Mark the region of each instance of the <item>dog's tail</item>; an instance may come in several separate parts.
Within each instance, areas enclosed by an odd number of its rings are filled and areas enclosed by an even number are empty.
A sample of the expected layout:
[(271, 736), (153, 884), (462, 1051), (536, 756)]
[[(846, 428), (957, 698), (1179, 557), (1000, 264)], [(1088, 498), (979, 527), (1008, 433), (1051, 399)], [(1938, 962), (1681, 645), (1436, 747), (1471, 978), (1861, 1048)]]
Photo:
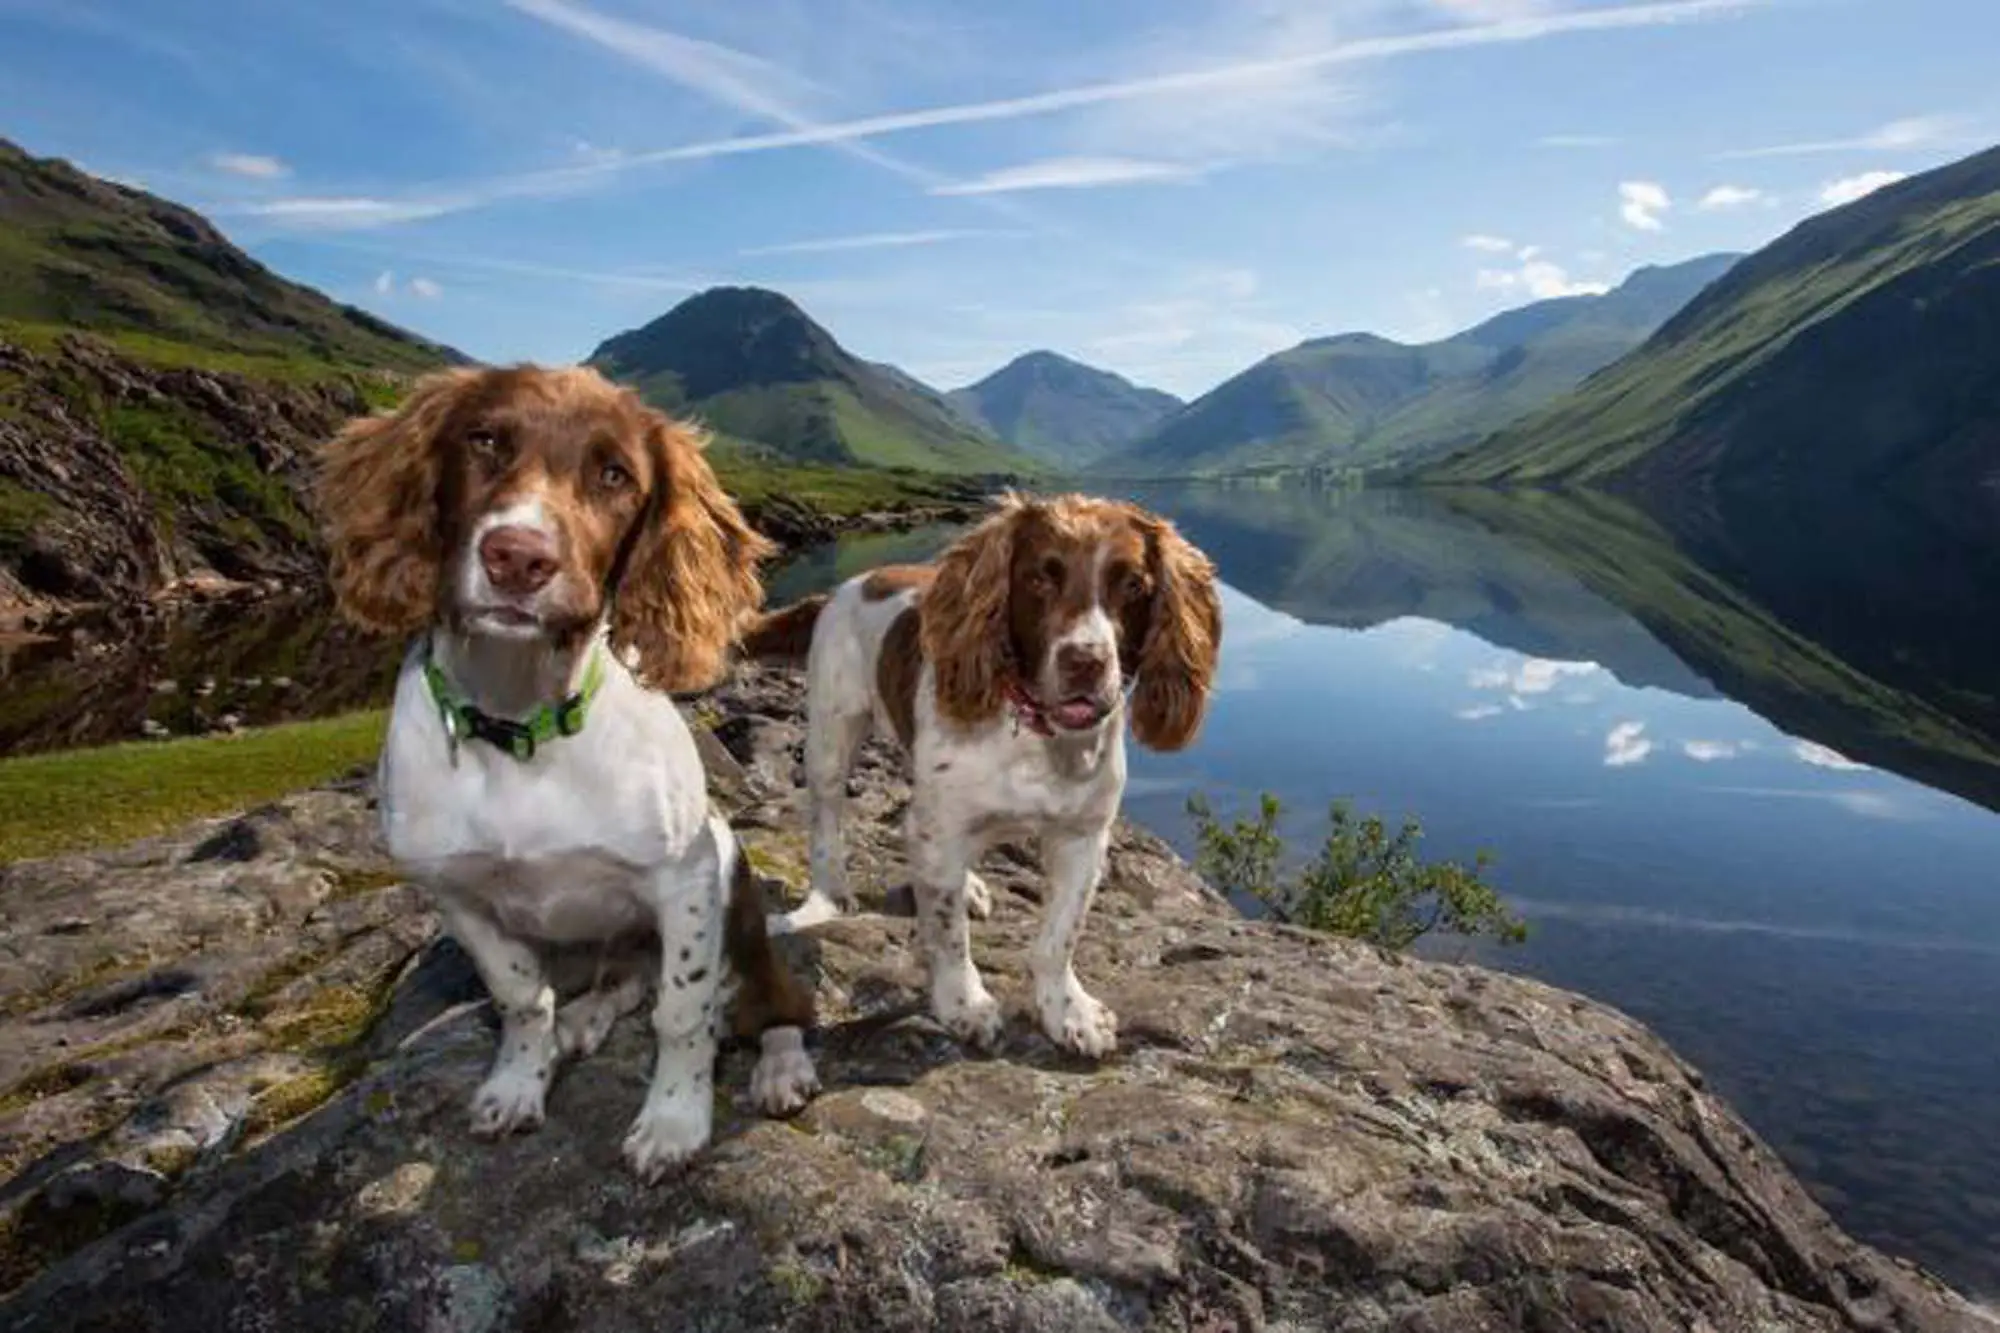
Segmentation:
[(778, 610), (764, 613), (752, 619), (738, 641), (740, 654), (747, 659), (768, 662), (802, 662), (809, 653), (815, 626), (829, 599), (828, 594), (816, 594)]

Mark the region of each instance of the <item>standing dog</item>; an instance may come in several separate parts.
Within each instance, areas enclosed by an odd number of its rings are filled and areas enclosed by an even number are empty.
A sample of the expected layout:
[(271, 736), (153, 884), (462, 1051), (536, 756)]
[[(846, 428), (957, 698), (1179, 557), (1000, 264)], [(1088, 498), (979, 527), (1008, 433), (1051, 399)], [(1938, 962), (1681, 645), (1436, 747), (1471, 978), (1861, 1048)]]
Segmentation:
[[(416, 636), (399, 675), (380, 770), (381, 821), (391, 857), (434, 896), (448, 930), (470, 955), (502, 1018), (498, 1055), (470, 1106), (474, 1132), (492, 1136), (539, 1126), (556, 1061), (590, 1053), (645, 994), (645, 975), (618, 967), (632, 942), (658, 937), (657, 1062), (645, 1102), (624, 1143), (629, 1165), (650, 1180), (709, 1141), (717, 1022), (735, 985), (739, 1031), (762, 1037), (751, 1098), (767, 1114), (797, 1110), (818, 1086), (802, 1041), (812, 1003), (771, 951), (757, 889), (727, 822), (712, 812), (693, 737), (666, 691), (705, 687), (720, 671), (737, 628), (762, 598), (756, 563), (770, 550), (719, 488), (694, 434), (588, 370), (518, 369), (446, 371), (424, 379), (398, 411), (354, 421), (326, 449), (321, 495), (338, 604), (349, 618), (373, 631)], [(550, 965), (580, 951), (599, 964), (596, 986), (558, 1009)]]
[(811, 810), (810, 897), (777, 928), (805, 928), (852, 908), (841, 830), (847, 773), (872, 726), (893, 732), (911, 757), (913, 784), (906, 837), (934, 1014), (959, 1039), (984, 1046), (997, 1039), (1001, 1015), (970, 959), (967, 915), (987, 894), (971, 868), (986, 846), (1013, 835), (1039, 835), (1051, 889), (1032, 960), (1035, 1003), (1044, 1032), (1065, 1048), (1098, 1057), (1116, 1046), (1116, 1016), (1082, 987), (1072, 968), (1074, 949), (1099, 880), (1127, 774), (1123, 734), (1127, 684), (1134, 733), (1152, 749), (1177, 751), (1197, 734), (1212, 686), (1222, 629), (1212, 563), (1163, 519), (1130, 504), (1073, 496), (1042, 500), (1011, 496), (931, 566), (888, 567), (851, 579), (831, 593), (768, 615), (744, 638), (747, 652), (768, 657), (809, 655), (807, 777)]

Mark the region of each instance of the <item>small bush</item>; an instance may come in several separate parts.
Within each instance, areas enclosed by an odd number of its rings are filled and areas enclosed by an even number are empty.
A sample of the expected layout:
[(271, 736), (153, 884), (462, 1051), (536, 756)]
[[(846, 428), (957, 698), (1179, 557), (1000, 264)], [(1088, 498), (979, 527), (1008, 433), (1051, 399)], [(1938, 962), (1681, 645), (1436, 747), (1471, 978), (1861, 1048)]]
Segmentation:
[(1492, 939), (1506, 946), (1526, 940), (1527, 927), (1510, 913), (1497, 890), (1482, 878), (1492, 859), (1482, 850), (1470, 867), (1453, 862), (1426, 862), (1417, 854), (1423, 835), (1420, 822), (1408, 817), (1393, 837), (1379, 816), (1356, 817), (1347, 801), (1334, 801), (1329, 814), (1329, 831), (1317, 854), (1296, 872), (1281, 873), (1284, 844), (1276, 828), (1282, 811), (1276, 796), (1262, 794), (1257, 816), (1225, 826), (1199, 794), (1187, 803), (1198, 833), (1197, 870), (1212, 884), (1230, 894), (1246, 893), (1265, 903), (1274, 919), (1403, 951), (1432, 932)]

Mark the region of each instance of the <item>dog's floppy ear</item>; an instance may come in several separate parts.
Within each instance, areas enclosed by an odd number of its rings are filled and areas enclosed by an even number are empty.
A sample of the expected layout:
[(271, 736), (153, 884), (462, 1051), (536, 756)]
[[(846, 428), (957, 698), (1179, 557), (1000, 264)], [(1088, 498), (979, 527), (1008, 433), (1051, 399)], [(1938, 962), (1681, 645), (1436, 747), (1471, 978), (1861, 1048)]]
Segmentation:
[(939, 712), (946, 718), (962, 726), (977, 725), (997, 715), (1004, 703), (1003, 682), (1008, 669), (1011, 634), (1009, 607), (1015, 539), (1024, 519), (1035, 510), (1032, 501), (1013, 493), (1001, 499), (995, 512), (950, 546), (938, 562), (935, 577), (920, 598), (922, 650), (933, 668)]
[(1184, 539), (1168, 520), (1140, 512), (1135, 519), (1146, 534), (1149, 564), (1154, 584), (1148, 631), (1140, 656), (1132, 707), (1133, 732), (1142, 743), (1157, 751), (1176, 751), (1188, 745), (1199, 731), (1213, 685), (1222, 634), (1221, 612), (1213, 564), (1205, 554)]
[(423, 377), (397, 409), (351, 421), (322, 451), (316, 495), (330, 558), (330, 579), (340, 613), (358, 626), (377, 633), (408, 635), (434, 619), (443, 556), (439, 493), (446, 423), (480, 372), (455, 368)]
[(748, 525), (717, 479), (704, 454), (705, 437), (694, 427), (648, 410), (647, 431), (656, 477), (644, 526), (628, 555), (612, 600), (611, 637), (614, 649), (635, 658), (640, 677), (654, 688), (670, 691), (699, 690), (714, 683), (726, 666), (728, 652), (747, 616), (761, 604), (763, 592), (757, 566), (777, 548)]

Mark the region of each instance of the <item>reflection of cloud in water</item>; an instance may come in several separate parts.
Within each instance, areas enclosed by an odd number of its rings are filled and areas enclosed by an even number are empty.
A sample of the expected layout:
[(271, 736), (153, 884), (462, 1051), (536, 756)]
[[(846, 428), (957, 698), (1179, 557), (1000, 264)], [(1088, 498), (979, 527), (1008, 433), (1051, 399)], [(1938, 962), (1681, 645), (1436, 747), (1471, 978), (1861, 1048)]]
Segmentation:
[(1605, 765), (1611, 767), (1625, 767), (1643, 762), (1653, 750), (1655, 743), (1644, 737), (1645, 723), (1637, 721), (1628, 721), (1615, 725), (1605, 738)]
[(1796, 740), (1793, 745), (1793, 754), (1799, 761), (1812, 766), (1838, 771), (1867, 771), (1869, 766), (1852, 760), (1829, 747), (1807, 740)]
[(1918, 821), (1931, 817), (1928, 813), (1884, 793), (1850, 790), (1826, 790), (1761, 787), (1721, 786), (1704, 789), (1720, 794), (1781, 799), (1813, 800), (1830, 803), (1861, 817), (1904, 822)]
[(1460, 709), (1455, 712), (1454, 716), (1460, 720), (1467, 721), (1479, 721), (1501, 715), (1505, 710), (1495, 705), (1477, 705)]
[(1475, 669), (1468, 674), (1468, 683), (1475, 689), (1509, 689), (1514, 695), (1529, 696), (1547, 693), (1563, 678), (1589, 675), (1600, 670), (1597, 664), (1589, 662), (1573, 662), (1539, 658), (1523, 658), (1514, 668), (1498, 667)]
[(1683, 753), (1689, 758), (1698, 762), (1707, 763), (1732, 759), (1738, 756), (1740, 752), (1739, 746), (1731, 742), (1700, 740), (1692, 740), (1684, 743), (1682, 747)]
[(1599, 904), (1555, 902), (1513, 897), (1510, 904), (1532, 923), (1537, 920), (1557, 920), (1589, 925), (1673, 930), (1719, 934), (1743, 934), (1798, 941), (1846, 943), (1907, 950), (1968, 953), (2000, 957), (2000, 945), (1958, 937), (1916, 937), (1887, 934), (1835, 926), (1821, 926), (1691, 917), (1644, 908)]

